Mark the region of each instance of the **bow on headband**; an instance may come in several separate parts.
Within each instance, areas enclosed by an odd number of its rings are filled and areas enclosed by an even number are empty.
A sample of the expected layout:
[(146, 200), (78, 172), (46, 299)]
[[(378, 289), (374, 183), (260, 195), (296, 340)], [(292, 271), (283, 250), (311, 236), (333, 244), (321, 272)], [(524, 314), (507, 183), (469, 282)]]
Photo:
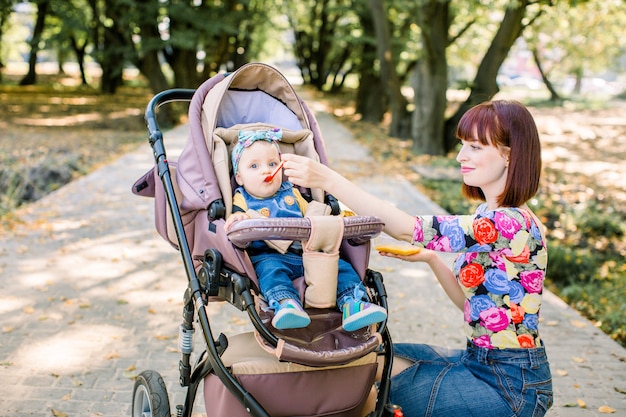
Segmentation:
[(273, 144), (277, 147), (280, 154), (280, 149), (276, 143), (282, 139), (282, 129), (278, 128), (269, 130), (264, 130), (250, 131), (242, 130), (238, 132), (238, 140), (232, 151), (231, 158), (232, 158), (233, 174), (236, 174), (238, 170), (238, 164), (244, 149), (248, 148), (255, 142), (259, 140), (264, 140)]

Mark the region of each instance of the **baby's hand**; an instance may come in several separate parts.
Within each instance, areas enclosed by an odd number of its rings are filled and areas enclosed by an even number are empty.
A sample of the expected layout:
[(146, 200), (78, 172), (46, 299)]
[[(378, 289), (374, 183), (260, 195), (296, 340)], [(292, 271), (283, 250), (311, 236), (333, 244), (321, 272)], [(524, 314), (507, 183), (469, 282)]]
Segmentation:
[(231, 226), (231, 225), (237, 221), (248, 219), (250, 219), (250, 217), (247, 213), (241, 212), (237, 212), (230, 215), (226, 220), (224, 225), (224, 229), (227, 231)]

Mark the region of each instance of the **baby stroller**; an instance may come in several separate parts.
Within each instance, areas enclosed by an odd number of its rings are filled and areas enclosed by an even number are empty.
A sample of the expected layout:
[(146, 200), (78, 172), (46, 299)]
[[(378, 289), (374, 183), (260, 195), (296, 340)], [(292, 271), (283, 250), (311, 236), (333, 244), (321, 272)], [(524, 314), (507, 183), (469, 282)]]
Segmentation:
[[(182, 356), (179, 362), (180, 385), (187, 388), (185, 403), (176, 407), (177, 416), (190, 417), (199, 386), (202, 382), (207, 417), (272, 416), (358, 416), (374, 384), (377, 371), (382, 370), (374, 416), (401, 416), (397, 407), (387, 403), (393, 351), (386, 321), (350, 333), (341, 329), (341, 313), (336, 309), (307, 309), (312, 323), (304, 329), (277, 330), (271, 326), (272, 313), (259, 295), (257, 278), (245, 248), (251, 241), (268, 239), (305, 240), (319, 234), (316, 217), (243, 220), (234, 224), (226, 235), (223, 225), (232, 208), (233, 181), (229, 155), (239, 130), (281, 127), (283, 131), (281, 151), (306, 155), (327, 164), (327, 156), (320, 130), (312, 113), (280, 72), (266, 64), (250, 63), (229, 74), (219, 74), (204, 82), (197, 90), (173, 89), (158, 93), (148, 104), (145, 115), (156, 166), (133, 184), (133, 193), (155, 198), (156, 231), (180, 252), (188, 279), (178, 343)], [(387, 298), (381, 274), (367, 268), (370, 240), (382, 231), (383, 224), (375, 217), (341, 216), (340, 255), (352, 264), (368, 289), (370, 300), (387, 309)], [(189, 101), (189, 138), (177, 161), (168, 161), (155, 112), (161, 105), (176, 101)], [(133, 394), (132, 416), (170, 417), (170, 404), (163, 379), (157, 371), (145, 370), (136, 379)], [(227, 302), (247, 314), (255, 331), (228, 337), (221, 333), (215, 338), (206, 307), (211, 302)], [(321, 190), (301, 189), (302, 194), (334, 214), (339, 213), (339, 203)], [(194, 321), (200, 324), (207, 348), (192, 361)], [(302, 278), (296, 283), (303, 295), (307, 289)]]

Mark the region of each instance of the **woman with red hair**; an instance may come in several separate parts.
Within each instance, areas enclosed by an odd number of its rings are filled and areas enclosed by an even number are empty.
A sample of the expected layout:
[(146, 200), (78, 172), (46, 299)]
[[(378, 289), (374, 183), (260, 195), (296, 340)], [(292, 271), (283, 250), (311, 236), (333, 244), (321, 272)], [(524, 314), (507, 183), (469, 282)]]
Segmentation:
[[(414, 254), (381, 252), (381, 255), (413, 262), (426, 262), (451, 300), (463, 313), (467, 339), (466, 349), (449, 349), (423, 344), (398, 343), (394, 345), (394, 370), (391, 382), (390, 402), (400, 405), (406, 417), (419, 416), (543, 416), (552, 404), (553, 395), (550, 368), (539, 330), (539, 315), (547, 263), (547, 246), (542, 224), (525, 203), (537, 193), (541, 170), (540, 142), (536, 125), (530, 112), (519, 102), (498, 100), (483, 103), (472, 108), (463, 115), (456, 132), (461, 144), (457, 157), (463, 181), (463, 194), (469, 198), (483, 202), (472, 215), (411, 215), (361, 189), (330, 168), (306, 158), (293, 155), (283, 155), (285, 174), (293, 184), (314, 188), (323, 188), (360, 215), (379, 216), (385, 223), (384, 231), (396, 239), (409, 242), (422, 249)], [(459, 253), (451, 269), (436, 252)]]

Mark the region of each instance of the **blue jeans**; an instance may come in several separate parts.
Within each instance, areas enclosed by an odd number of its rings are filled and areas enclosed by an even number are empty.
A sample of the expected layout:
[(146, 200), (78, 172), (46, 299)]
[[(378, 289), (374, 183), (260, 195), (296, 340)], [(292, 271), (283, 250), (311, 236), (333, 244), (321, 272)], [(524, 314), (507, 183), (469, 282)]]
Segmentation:
[[(282, 254), (275, 252), (267, 252), (251, 256), (251, 260), (257, 275), (261, 292), (271, 306), (273, 301), (279, 301), (287, 298), (291, 298), (300, 301), (300, 295), (291, 282), (304, 275), (303, 256), (289, 252)], [(361, 299), (365, 299), (365, 288), (353, 267), (346, 261), (339, 258), (337, 296), (337, 304), (340, 308), (348, 297), (355, 297)]]
[(449, 349), (420, 344), (394, 344), (394, 355), (415, 362), (412, 366), (392, 378), (391, 385), (390, 402), (401, 406), (405, 417), (425, 416), (492, 417), (542, 417), (553, 404), (552, 382), (549, 365), (544, 347), (529, 349), (485, 349), (468, 342), (467, 350)]

